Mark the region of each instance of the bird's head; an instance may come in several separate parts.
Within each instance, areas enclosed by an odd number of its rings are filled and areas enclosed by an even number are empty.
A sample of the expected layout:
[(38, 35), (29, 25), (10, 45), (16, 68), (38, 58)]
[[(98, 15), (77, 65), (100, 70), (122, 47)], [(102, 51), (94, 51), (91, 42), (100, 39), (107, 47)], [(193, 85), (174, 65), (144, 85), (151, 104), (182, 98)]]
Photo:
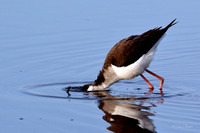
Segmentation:
[(87, 91), (94, 91), (103, 90), (107, 87), (103, 84), (99, 85), (91, 84), (87, 84), (82, 86), (82, 90)]
[(88, 91), (88, 88), (93, 85), (91, 84), (87, 84), (82, 86), (82, 90), (87, 91)]

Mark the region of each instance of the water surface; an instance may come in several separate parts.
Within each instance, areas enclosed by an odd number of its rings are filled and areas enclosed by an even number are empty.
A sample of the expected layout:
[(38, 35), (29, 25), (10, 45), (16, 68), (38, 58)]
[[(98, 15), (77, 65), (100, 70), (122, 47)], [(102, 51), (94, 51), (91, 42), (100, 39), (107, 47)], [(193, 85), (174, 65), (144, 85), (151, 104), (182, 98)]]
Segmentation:
[[(0, 106), (0, 131), (5, 133), (14, 132), (97, 132), (150, 132), (167, 133), (186, 132), (197, 133), (200, 129), (200, 102), (199, 86), (200, 64), (199, 60), (200, 56), (200, 32), (199, 1), (195, 0), (191, 2), (177, 0), (175, 1), (134, 1), (130, 0), (120, 1), (72, 1), (31, 1), (33, 2), (23, 0), (17, 1), (6, 1), (2, 0), (0, 3), (0, 53), (1, 59), (0, 68), (0, 91), (1, 95)], [(159, 81), (155, 78), (145, 72), (144, 74), (151, 82), (156, 87), (152, 93), (148, 93), (148, 87), (144, 81), (139, 77), (134, 79), (121, 81), (113, 85), (105, 91), (99, 92), (86, 92), (74, 90), (70, 90), (70, 95), (66, 92), (65, 88), (69, 86), (74, 87), (93, 82), (102, 66), (106, 55), (113, 45), (122, 39), (133, 34), (140, 34), (152, 28), (166, 25), (175, 18), (180, 22), (171, 28), (161, 42), (159, 46), (154, 59), (149, 69), (165, 78), (163, 90), (163, 94), (160, 94), (159, 88)]]

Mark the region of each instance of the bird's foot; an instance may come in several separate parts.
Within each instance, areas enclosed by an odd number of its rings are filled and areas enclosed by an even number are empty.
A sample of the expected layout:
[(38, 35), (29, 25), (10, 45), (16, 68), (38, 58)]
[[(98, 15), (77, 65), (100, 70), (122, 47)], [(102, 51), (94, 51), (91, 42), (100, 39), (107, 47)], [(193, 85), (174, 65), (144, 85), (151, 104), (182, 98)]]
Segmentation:
[(152, 87), (149, 87), (149, 92), (152, 92), (154, 89), (153, 85)]

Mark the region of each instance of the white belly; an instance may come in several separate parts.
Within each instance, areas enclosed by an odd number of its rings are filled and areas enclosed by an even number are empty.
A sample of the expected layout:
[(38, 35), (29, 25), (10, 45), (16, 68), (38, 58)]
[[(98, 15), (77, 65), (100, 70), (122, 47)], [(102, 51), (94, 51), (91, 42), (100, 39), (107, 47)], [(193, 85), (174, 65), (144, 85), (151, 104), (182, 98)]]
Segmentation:
[(119, 80), (124, 79), (130, 79), (135, 77), (143, 73), (145, 70), (150, 64), (152, 60), (156, 50), (156, 47), (154, 47), (146, 54), (145, 54), (138, 59), (137, 61), (132, 64), (129, 65), (125, 67), (118, 67), (114, 65), (112, 65), (112, 67), (116, 74), (119, 79)]
[(145, 70), (150, 64), (153, 59), (153, 57), (156, 51), (156, 49), (160, 42), (164, 36), (164, 34), (158, 41), (147, 53), (140, 57), (137, 61), (132, 64), (129, 65), (125, 67), (118, 67), (114, 65), (111, 65), (117, 76), (117, 77), (119, 80), (124, 79), (130, 79), (135, 77), (143, 73)]

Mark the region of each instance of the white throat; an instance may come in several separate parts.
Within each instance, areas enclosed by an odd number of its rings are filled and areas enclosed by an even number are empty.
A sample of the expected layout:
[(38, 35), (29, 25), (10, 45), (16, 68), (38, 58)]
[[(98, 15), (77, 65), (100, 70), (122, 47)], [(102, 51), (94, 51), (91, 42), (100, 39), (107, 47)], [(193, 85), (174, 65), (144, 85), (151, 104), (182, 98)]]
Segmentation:
[(89, 86), (90, 87), (86, 90), (88, 91), (103, 90), (108, 87), (115, 83), (116, 82), (120, 80), (121, 80), (116, 74), (112, 66), (109, 66), (106, 70), (105, 69), (103, 74), (105, 81), (98, 85), (93, 85), (93, 84)]
[(102, 90), (103, 90), (108, 87), (106, 85), (102, 83), (102, 84), (97, 86), (93, 85), (90, 85), (88, 89), (86, 90), (89, 91)]

